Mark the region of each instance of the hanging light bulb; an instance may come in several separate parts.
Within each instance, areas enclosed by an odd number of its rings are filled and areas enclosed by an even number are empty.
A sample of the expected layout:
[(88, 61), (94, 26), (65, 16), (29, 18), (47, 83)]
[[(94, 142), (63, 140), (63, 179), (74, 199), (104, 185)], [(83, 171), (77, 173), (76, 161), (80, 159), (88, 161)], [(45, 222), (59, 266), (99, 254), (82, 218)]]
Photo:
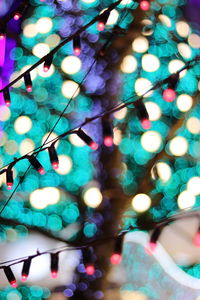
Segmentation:
[(110, 258), (111, 265), (112, 264), (120, 264), (122, 255), (123, 239), (123, 235), (119, 235), (121, 236), (118, 236), (116, 241), (115, 244), (113, 253)]
[(29, 72), (27, 73), (25, 73), (24, 78), (26, 88), (27, 92), (32, 92), (32, 82), (31, 77)]
[(44, 63), (43, 68), (44, 72), (47, 72), (50, 68), (53, 61), (53, 56), (51, 55), (47, 55), (47, 57)]
[(8, 266), (4, 267), (4, 272), (7, 278), (7, 279), (12, 287), (16, 288), (17, 286), (16, 278), (15, 277), (10, 267), (11, 266)]
[(196, 247), (200, 247), (200, 228), (199, 226), (198, 230), (195, 235), (193, 239), (193, 242)]
[(27, 279), (29, 274), (31, 263), (31, 258), (29, 258), (25, 260), (23, 265), (21, 279), (24, 283)]
[(148, 11), (150, 8), (150, 2), (146, 0), (142, 0), (140, 3), (140, 6), (141, 10), (146, 11)]
[(156, 248), (158, 239), (159, 239), (162, 229), (161, 226), (156, 228), (155, 228), (152, 233), (150, 237), (150, 240), (146, 249), (148, 254), (152, 254), (152, 253)]
[(91, 139), (80, 127), (79, 130), (76, 131), (76, 133), (82, 140), (83, 141), (88, 145), (91, 149), (96, 150), (98, 149), (98, 144)]
[(176, 97), (176, 93), (175, 90), (179, 80), (179, 73), (174, 73), (176, 74), (172, 74), (168, 80), (168, 88), (163, 91), (163, 99), (167, 102), (172, 102), (174, 101)]
[(13, 172), (10, 166), (9, 166), (6, 171), (6, 181), (7, 189), (10, 190), (12, 189), (13, 183), (14, 182), (13, 177)]
[(59, 165), (58, 155), (57, 154), (54, 143), (48, 148), (50, 160), (52, 165), (53, 169), (58, 169)]
[(22, 16), (27, 6), (24, 2), (23, 4), (19, 6), (15, 12), (13, 17), (14, 19), (14, 20), (18, 21)]
[(27, 158), (31, 164), (37, 171), (39, 173), (42, 175), (45, 174), (45, 171), (43, 167), (34, 155), (29, 155), (31, 156), (27, 156)]
[(82, 250), (83, 262), (85, 266), (85, 270), (87, 274), (88, 275), (92, 276), (95, 273), (94, 260), (93, 248), (91, 247), (87, 248), (86, 248)]
[(9, 107), (11, 102), (10, 98), (10, 94), (9, 89), (7, 86), (3, 91), (4, 100), (7, 107)]
[(134, 105), (135, 105), (137, 115), (140, 121), (143, 128), (147, 130), (151, 128), (151, 122), (150, 122), (148, 113), (144, 104), (142, 101), (135, 101)]
[(0, 40), (4, 40), (6, 37), (6, 25), (1, 25), (0, 23)]
[(51, 253), (51, 262), (50, 264), (51, 276), (53, 279), (57, 278), (58, 274), (58, 270), (59, 258), (59, 253)]
[(79, 56), (81, 52), (81, 42), (79, 34), (78, 36), (75, 36), (73, 40), (73, 46), (74, 54), (77, 56)]
[(113, 131), (112, 126), (110, 122), (107, 118), (102, 118), (102, 127), (103, 133), (104, 145), (108, 147), (111, 147), (113, 144)]
[(110, 12), (107, 10), (105, 11), (99, 16), (99, 20), (97, 25), (97, 29), (100, 31), (103, 31), (105, 28), (105, 26), (110, 15)]

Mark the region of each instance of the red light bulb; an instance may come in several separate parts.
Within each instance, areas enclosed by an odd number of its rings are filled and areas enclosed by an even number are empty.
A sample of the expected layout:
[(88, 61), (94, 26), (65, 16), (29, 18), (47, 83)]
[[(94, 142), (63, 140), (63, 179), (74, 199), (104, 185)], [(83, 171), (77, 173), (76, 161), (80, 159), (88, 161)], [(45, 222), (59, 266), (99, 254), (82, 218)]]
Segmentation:
[(46, 174), (45, 173), (45, 172), (44, 168), (40, 168), (39, 170), (38, 168), (38, 173), (40, 173), (42, 175)]
[(92, 141), (89, 145), (92, 150), (97, 150), (98, 148), (98, 144), (96, 142)]
[(148, 11), (150, 9), (150, 5), (149, 1), (145, 0), (143, 0), (140, 2), (140, 6), (141, 10), (146, 11)]
[(32, 92), (32, 87), (33, 86), (29, 85), (26, 87), (27, 91), (28, 92)]
[(74, 54), (77, 56), (79, 56), (81, 52), (81, 49), (77, 47), (75, 48), (74, 49)]
[(108, 136), (104, 137), (104, 145), (108, 147), (111, 147), (113, 144), (113, 138), (111, 136)]
[(167, 102), (172, 102), (174, 101), (176, 97), (176, 93), (173, 89), (169, 88), (165, 90), (164, 89), (163, 95), (163, 99)]
[(21, 281), (25, 282), (27, 280), (28, 276), (29, 275), (23, 274), (22, 273)]
[(147, 130), (151, 128), (151, 123), (149, 119), (143, 119), (141, 122), (142, 127)]
[(43, 70), (44, 72), (48, 72), (49, 68), (48, 66), (44, 65)]
[(95, 271), (95, 269), (93, 265), (89, 265), (86, 267), (86, 271), (87, 275), (93, 275)]
[(157, 244), (153, 242), (149, 242), (146, 248), (147, 249), (145, 249), (147, 254), (152, 255), (152, 254), (155, 250), (157, 246)]
[(120, 264), (121, 260), (121, 255), (117, 253), (113, 253), (110, 258), (110, 260), (111, 264), (117, 265), (115, 264)]
[(99, 21), (97, 25), (97, 29), (100, 31), (103, 31), (105, 28), (105, 23), (103, 21)]
[(0, 40), (4, 40), (6, 36), (4, 33), (0, 33)]
[(57, 278), (58, 274), (58, 272), (57, 271), (53, 271), (51, 272), (51, 276), (53, 279)]
[(52, 162), (52, 168), (54, 169), (58, 169), (59, 167), (59, 163), (57, 162)]
[(9, 107), (10, 107), (10, 101), (6, 100), (8, 101), (5, 101), (6, 106)]
[(12, 189), (13, 183), (9, 182), (11, 183), (7, 182), (7, 189), (10, 190)]
[(13, 19), (17, 21), (21, 18), (21, 14), (18, 12), (16, 12), (13, 18), (15, 18)]
[(193, 242), (196, 247), (200, 247), (200, 232), (197, 232), (193, 240)]
[(14, 288), (18, 287), (17, 286), (17, 284), (16, 280), (14, 280), (10, 282), (10, 285)]

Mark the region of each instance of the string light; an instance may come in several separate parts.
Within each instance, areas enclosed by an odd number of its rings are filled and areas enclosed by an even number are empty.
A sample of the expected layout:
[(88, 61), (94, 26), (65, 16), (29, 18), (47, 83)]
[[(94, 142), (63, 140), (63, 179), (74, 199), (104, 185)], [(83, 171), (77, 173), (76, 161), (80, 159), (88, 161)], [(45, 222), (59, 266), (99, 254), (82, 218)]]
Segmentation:
[(97, 23), (97, 28), (99, 31), (103, 31), (105, 28), (105, 26), (110, 15), (110, 11), (106, 10), (99, 18), (98, 25)]
[(140, 3), (140, 6), (141, 10), (146, 11), (148, 11), (150, 8), (150, 2), (146, 0), (142, 0)]
[(32, 92), (32, 82), (31, 77), (29, 72), (27, 73), (25, 73), (24, 78), (24, 80), (27, 92)]
[(122, 254), (123, 241), (124, 235), (119, 235), (117, 238), (116, 242), (115, 243), (113, 254), (111, 255), (110, 260), (111, 264), (120, 264), (121, 260)]
[(51, 276), (53, 279), (57, 278), (58, 274), (58, 270), (59, 258), (59, 254), (57, 253), (51, 253), (50, 258), (51, 256), (51, 265), (50, 263)]
[(46, 72), (50, 69), (50, 68), (52, 64), (53, 60), (53, 56), (52, 55), (48, 55), (44, 63), (43, 69), (45, 73)]
[(37, 171), (39, 173), (42, 175), (45, 174), (45, 170), (44, 169), (40, 163), (34, 155), (29, 155), (31, 156), (27, 156), (27, 158), (31, 164)]
[(7, 107), (9, 107), (11, 102), (9, 88), (5, 88), (3, 91), (4, 100)]
[(87, 275), (92, 276), (95, 272), (94, 261), (94, 257), (93, 248), (91, 247), (84, 249), (82, 251), (83, 262), (85, 266), (85, 270), (87, 274)]
[(80, 137), (82, 141), (86, 143), (91, 149), (96, 150), (98, 149), (98, 144), (91, 139), (91, 137), (89, 137), (81, 128), (76, 132), (79, 137)]
[(78, 36), (75, 36), (73, 40), (73, 47), (74, 53), (77, 57), (78, 56), (81, 54), (81, 42), (79, 34)]
[(143, 102), (141, 101), (136, 101), (135, 100), (134, 105), (136, 109), (136, 112), (138, 117), (141, 122), (142, 127), (147, 130), (151, 128), (151, 122), (150, 122), (148, 113), (146, 108)]
[(107, 118), (102, 118), (102, 127), (103, 133), (104, 145), (108, 147), (111, 147), (113, 144), (113, 131), (111, 123), (109, 119)]
[(22, 3), (17, 9), (14, 14), (13, 19), (14, 17), (14, 20), (18, 21), (22, 16), (24, 13), (27, 7), (28, 6), (24, 3)]
[(59, 165), (59, 161), (57, 153), (55, 147), (54, 143), (48, 148), (50, 160), (52, 165), (53, 169), (58, 169)]
[(164, 90), (163, 95), (164, 100), (167, 102), (172, 102), (174, 101), (176, 97), (176, 93), (175, 90), (179, 80), (179, 73), (174, 73), (176, 74), (172, 74), (169, 78), (167, 84), (168, 82), (168, 88)]
[(23, 265), (22, 272), (21, 280), (24, 282), (27, 280), (30, 270), (31, 262), (32, 260), (29, 256), (29, 258), (25, 260)]
[(8, 167), (6, 171), (6, 181), (7, 189), (10, 190), (12, 189), (13, 183), (14, 182), (13, 179), (13, 172), (11, 166), (12, 168), (12, 165)]
[(6, 266), (5, 268), (4, 266), (4, 272), (11, 286), (15, 288), (17, 287), (17, 284), (16, 279), (12, 271), (10, 266)]
[(148, 244), (147, 249), (146, 249), (149, 254), (150, 254), (154, 251), (155, 251), (157, 244), (157, 242), (160, 236), (162, 230), (163, 229), (159, 226), (155, 228), (152, 233), (150, 237), (150, 240)]
[(6, 25), (0, 24), (0, 40), (4, 40), (6, 36)]

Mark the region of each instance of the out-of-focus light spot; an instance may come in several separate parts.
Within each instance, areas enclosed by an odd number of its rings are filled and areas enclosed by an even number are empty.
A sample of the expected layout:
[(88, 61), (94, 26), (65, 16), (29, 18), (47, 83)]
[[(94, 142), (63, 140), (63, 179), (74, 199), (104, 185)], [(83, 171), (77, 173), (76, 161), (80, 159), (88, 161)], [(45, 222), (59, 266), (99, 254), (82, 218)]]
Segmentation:
[(193, 134), (199, 134), (200, 132), (200, 121), (199, 119), (195, 117), (192, 117), (188, 119), (186, 125), (188, 130)]
[(141, 142), (142, 146), (145, 150), (149, 152), (153, 152), (157, 151), (160, 147), (162, 142), (162, 138), (160, 134), (156, 131), (148, 131), (144, 133), (143, 134), (141, 138)]
[(176, 23), (176, 29), (178, 34), (182, 37), (186, 37), (188, 36), (190, 32), (190, 28), (188, 24), (187, 23), (183, 21), (180, 21)]
[(167, 163), (161, 162), (159, 162), (152, 168), (151, 173), (152, 177), (154, 180), (157, 179), (157, 175), (158, 177), (161, 181), (166, 182), (170, 179), (171, 175), (171, 169)]
[(58, 202), (60, 199), (60, 192), (57, 188), (53, 187), (45, 187), (47, 188), (43, 188), (43, 192), (44, 198), (48, 204), (48, 205), (52, 204), (51, 205), (58, 203)]
[(15, 121), (14, 126), (15, 131), (19, 134), (24, 134), (28, 132), (32, 127), (32, 122), (30, 118), (26, 116), (22, 116), (18, 117)]
[(120, 294), (120, 300), (149, 300), (149, 298), (144, 294), (140, 291), (121, 291)]
[(193, 48), (199, 49), (200, 47), (200, 36), (197, 34), (192, 34), (188, 37), (188, 41), (189, 45)]
[(96, 1), (97, 0), (82, 0), (83, 2), (88, 3), (92, 3)]
[(46, 72), (44, 72), (44, 69), (42, 64), (38, 66), (37, 69), (38, 75), (40, 75), (40, 76), (45, 78), (48, 77), (52, 76), (55, 71), (55, 68), (53, 64), (52, 63), (48, 71)]
[[(20, 72), (16, 71), (17, 72), (13, 72), (11, 75), (9, 80), (10, 82), (17, 78), (20, 74)], [(18, 88), (23, 84), (23, 80), (20, 80), (11, 86), (14, 88)]]
[(198, 176), (194, 177), (190, 178), (190, 179), (187, 184), (187, 189), (191, 194), (196, 195), (194, 196), (200, 195), (200, 177), (196, 177)]
[(36, 24), (38, 32), (41, 33), (47, 33), (52, 29), (53, 23), (51, 19), (47, 17), (43, 17), (39, 19)]
[(154, 30), (152, 21), (148, 19), (144, 19), (143, 21), (142, 19), (142, 23), (141, 21), (143, 27), (142, 30), (142, 34), (145, 36), (149, 36), (153, 33), (153, 29)]
[(59, 174), (64, 175), (69, 173), (71, 171), (72, 167), (72, 161), (70, 157), (66, 155), (58, 155), (59, 161), (59, 165), (58, 169), (54, 170)]
[(137, 194), (132, 200), (132, 205), (133, 209), (137, 212), (143, 212), (149, 209), (151, 205), (151, 199), (148, 195), (141, 193), (142, 194)]
[(182, 57), (189, 59), (190, 57), (191, 59), (192, 51), (188, 44), (184, 43), (179, 43), (177, 47), (178, 47), (178, 49), (179, 53), (183, 56)]
[(80, 71), (82, 64), (81, 60), (78, 57), (74, 56), (66, 56), (68, 57), (64, 58), (61, 64), (61, 68), (63, 71), (64, 72), (68, 74), (74, 74)]
[(147, 93), (146, 93), (152, 86), (152, 84), (148, 79), (144, 78), (138, 78), (135, 82), (135, 91), (138, 96), (140, 96), (149, 97), (153, 92), (151, 91)]
[(15, 292), (9, 292), (6, 297), (6, 300), (21, 300), (22, 298), (21, 299), (21, 294), (19, 294)]
[(142, 61), (142, 67), (145, 71), (150, 72), (155, 72), (160, 66), (160, 62), (158, 58), (154, 55), (150, 54), (145, 54), (144, 56), (143, 54)]
[(12, 155), (13, 155), (17, 152), (18, 148), (18, 144), (13, 140), (9, 140), (5, 142), (4, 148), (7, 153), (7, 154)]
[(103, 199), (102, 195), (99, 189), (100, 188), (94, 187), (90, 187), (92, 188), (88, 188), (84, 193), (83, 198), (86, 205), (90, 207), (94, 208), (98, 207), (101, 203)]
[(3, 106), (3, 104), (0, 108), (0, 121), (7, 121), (10, 117), (11, 113), (9, 108), (7, 106)]
[(180, 193), (177, 200), (178, 206), (180, 209), (184, 209), (194, 206), (194, 205), (196, 201), (196, 200), (195, 196), (188, 191), (184, 191)]
[(125, 106), (124, 108), (114, 113), (114, 117), (119, 120), (121, 120), (126, 116), (127, 112), (127, 108)]
[(51, 34), (53, 35), (49, 35), (45, 40), (45, 43), (49, 45), (49, 47), (53, 47), (52, 48), (57, 46), (60, 42), (60, 36), (56, 34)]
[(37, 209), (44, 209), (47, 205), (46, 201), (43, 198), (43, 193), (42, 189), (38, 189), (34, 191), (30, 194), (30, 199), (29, 197), (30, 203), (32, 206), (33, 207)]
[(172, 154), (176, 156), (182, 156), (186, 154), (188, 150), (188, 143), (187, 139), (181, 136), (176, 136), (178, 137), (174, 137), (170, 142), (169, 145), (169, 149)]
[[(50, 135), (49, 137), (49, 132), (48, 132), (43, 136), (42, 140), (42, 144), (44, 144), (45, 141), (45, 143), (51, 140), (53, 140), (57, 138), (58, 137), (57, 134), (56, 135), (53, 131)], [(59, 144), (59, 139), (55, 144), (55, 148), (57, 148)], [(46, 142), (46, 140), (48, 136), (48, 140)]]
[(180, 111), (185, 112), (191, 109), (193, 102), (193, 101), (192, 97), (186, 94), (181, 94), (183, 95), (178, 96), (177, 101), (177, 107), (178, 107)]
[(64, 80), (62, 87), (62, 93), (66, 98), (71, 99), (69, 98), (74, 98), (79, 94), (80, 90), (79, 86), (76, 82), (69, 80), (65, 81)]
[(50, 52), (50, 50), (49, 45), (48, 45), (44, 43), (39, 43), (35, 45), (32, 50), (32, 53), (39, 58), (41, 58)]
[(121, 143), (122, 137), (122, 133), (120, 129), (119, 131), (119, 129), (115, 127), (113, 130), (113, 141), (115, 145), (119, 145)]
[[(171, 61), (170, 62), (168, 66), (168, 69), (171, 74), (175, 73), (181, 69), (185, 66), (185, 63), (180, 60), (176, 59)], [(185, 70), (181, 71), (179, 74), (180, 78), (184, 77), (186, 75), (187, 71)]]
[(85, 144), (82, 140), (82, 139), (79, 138), (78, 135), (74, 134), (70, 135), (69, 136), (69, 140), (74, 146), (81, 147), (85, 146)]
[(127, 73), (131, 73), (135, 71), (137, 67), (137, 61), (135, 57), (131, 55), (126, 55), (128, 56), (125, 56), (122, 62), (120, 67), (122, 72)]
[(131, 3), (133, 1), (131, 0), (122, 0), (120, 4), (121, 5), (126, 5)]
[[(37, 74), (37, 72), (35, 68), (34, 71), (33, 69), (30, 73), (31, 75), (31, 79), (34, 80), (36, 78)], [(25, 65), (21, 70), (20, 74), (28, 70), (31, 66), (32, 65)], [(22, 83), (24, 83), (24, 80), (22, 80)]]
[(119, 15), (118, 11), (115, 9), (113, 9), (110, 14), (108, 19), (106, 25), (112, 25), (116, 23), (118, 19)]
[(21, 156), (22, 154), (22, 156), (28, 153), (29, 152), (34, 150), (35, 146), (34, 142), (32, 141), (34, 140), (29, 139), (25, 139), (20, 143), (19, 148), (19, 152)]
[(167, 15), (160, 14), (158, 17), (158, 18), (165, 26), (170, 27), (172, 26), (172, 23), (169, 17), (165, 16)]
[(46, 188), (34, 190), (30, 195), (30, 197), (29, 199), (32, 206), (37, 209), (43, 209), (49, 205), (56, 204), (60, 199), (60, 192), (57, 188), (53, 187), (46, 187)]
[(24, 36), (28, 37), (29, 38), (35, 37), (36, 36), (38, 32), (36, 24), (28, 24), (24, 26), (23, 31)]
[(151, 121), (155, 121), (158, 120), (161, 116), (161, 110), (158, 104), (157, 104), (153, 102), (149, 101), (150, 102), (146, 102), (145, 105), (146, 108), (149, 116), (149, 120)]
[(138, 37), (133, 41), (132, 46), (133, 51), (140, 53), (143, 53), (147, 51), (149, 47), (149, 45), (148, 40), (144, 37), (140, 36), (142, 37)]

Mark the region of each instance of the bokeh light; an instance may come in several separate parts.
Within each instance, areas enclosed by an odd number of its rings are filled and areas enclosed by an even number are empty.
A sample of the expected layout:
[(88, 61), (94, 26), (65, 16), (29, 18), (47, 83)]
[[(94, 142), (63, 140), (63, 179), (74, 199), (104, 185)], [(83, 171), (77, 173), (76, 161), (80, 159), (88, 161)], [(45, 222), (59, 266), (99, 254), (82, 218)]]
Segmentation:
[(142, 61), (142, 67), (145, 71), (150, 72), (155, 72), (160, 66), (160, 62), (158, 58), (154, 55), (150, 54), (145, 54), (144, 56), (143, 54)]
[(103, 197), (98, 187), (92, 187), (88, 188), (84, 193), (83, 196), (84, 201), (86, 205), (92, 208), (97, 208), (101, 203), (103, 199)]
[(137, 61), (135, 57), (131, 55), (126, 55), (128, 56), (125, 56), (122, 62), (120, 67), (122, 72), (127, 73), (131, 73), (135, 71), (137, 67)]
[(196, 199), (194, 195), (188, 191), (184, 191), (180, 193), (177, 200), (178, 206), (181, 209), (186, 209), (191, 207), (195, 205)]
[(176, 136), (178, 137), (174, 137), (170, 142), (169, 145), (169, 149), (172, 154), (176, 156), (182, 156), (186, 154), (188, 150), (188, 143), (187, 139), (181, 136)]
[(70, 157), (66, 155), (58, 155), (59, 161), (59, 166), (55, 171), (59, 174), (63, 175), (67, 174), (71, 171), (72, 167), (72, 161)]
[(145, 211), (149, 209), (151, 205), (151, 199), (148, 195), (141, 193), (142, 194), (137, 194), (132, 200), (132, 205), (133, 209), (137, 212), (141, 212), (140, 213)]
[(63, 71), (64, 72), (68, 74), (74, 74), (80, 71), (82, 65), (81, 61), (78, 57), (74, 56), (68, 56), (64, 58), (61, 64), (61, 68)]
[(51, 19), (47, 17), (43, 17), (39, 19), (36, 24), (38, 32), (43, 34), (47, 33), (52, 29), (53, 25), (53, 23)]
[(187, 189), (191, 194), (196, 195), (194, 196), (200, 195), (200, 177), (197, 176), (195, 177), (190, 178), (190, 179), (187, 184)]
[(142, 146), (145, 150), (149, 152), (153, 152), (157, 151), (160, 147), (162, 143), (162, 138), (160, 134), (156, 131), (148, 131), (144, 133), (143, 134), (141, 138), (141, 142)]
[(149, 44), (147, 38), (141, 36), (139, 37), (138, 37), (133, 41), (132, 46), (133, 51), (140, 53), (143, 53), (147, 51), (149, 46)]
[(14, 128), (17, 133), (21, 135), (27, 133), (32, 127), (32, 123), (31, 119), (27, 116), (21, 116), (19, 117), (18, 117), (14, 123)]
[(69, 80), (65, 81), (64, 80), (62, 87), (62, 93), (66, 98), (71, 99), (69, 98), (74, 98), (79, 94), (80, 90), (79, 86), (76, 82)]
[(192, 97), (186, 94), (182, 94), (178, 96), (177, 101), (177, 107), (178, 107), (180, 111), (185, 112), (191, 109), (193, 102), (193, 101)]

